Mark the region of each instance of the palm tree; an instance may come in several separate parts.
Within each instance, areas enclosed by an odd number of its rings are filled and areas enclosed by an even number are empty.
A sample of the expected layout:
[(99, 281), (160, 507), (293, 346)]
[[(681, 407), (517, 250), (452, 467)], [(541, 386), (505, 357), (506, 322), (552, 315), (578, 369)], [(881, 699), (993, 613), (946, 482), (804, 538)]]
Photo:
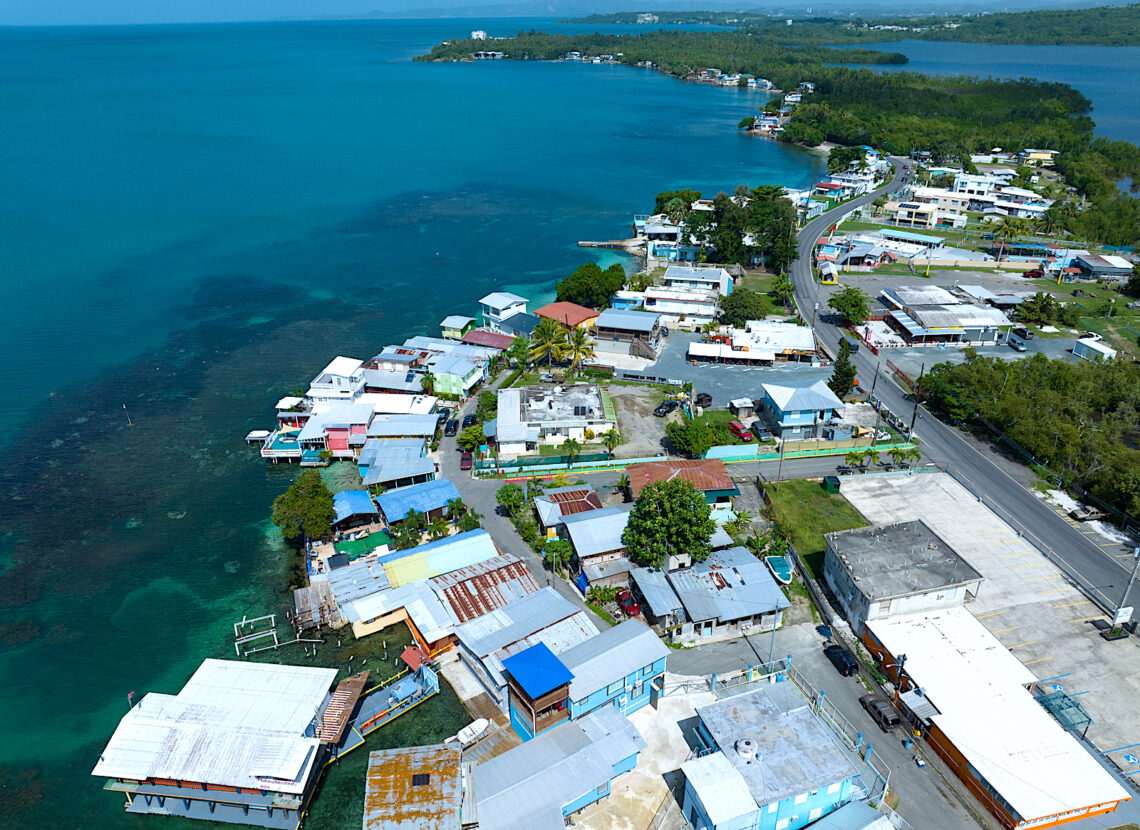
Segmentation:
[(446, 507), (446, 514), (447, 518), (454, 521), (461, 517), (467, 512), (467, 508), (461, 497), (448, 500)]
[(892, 447), (888, 452), (892, 459), (896, 465), (901, 464), (906, 456), (906, 450), (899, 447)]
[(432, 541), (447, 537), (450, 533), (450, 528), (448, 523), (442, 516), (432, 521), (428, 528), (429, 535)]
[(581, 443), (575, 439), (567, 438), (561, 445), (562, 453), (568, 458), (568, 466), (572, 464), (575, 458), (581, 453), (582, 447)]
[(552, 319), (543, 317), (536, 326), (531, 336), (529, 357), (530, 361), (537, 361), (545, 357), (548, 361), (548, 369), (554, 359), (561, 360), (566, 341), (566, 331), (562, 326)]
[(999, 255), (999, 260), (1009, 246), (1013, 239), (1021, 235), (1025, 232), (1027, 225), (1024, 219), (1012, 216), (1004, 216), (999, 220), (995, 235), (1003, 244), (1002, 251)]
[(430, 372), (426, 372), (421, 377), (421, 390), (426, 394), (430, 395), (434, 393), (436, 380)]
[(683, 200), (675, 197), (665, 204), (665, 208), (666, 218), (674, 225), (681, 225), (689, 213), (691, 208), (690, 205)]
[(1061, 230), (1061, 218), (1057, 213), (1047, 209), (1037, 221), (1034, 228), (1036, 233), (1051, 237), (1055, 236)]
[(565, 341), (563, 355), (570, 358), (570, 367), (572, 371), (578, 370), (585, 361), (592, 360), (596, 354), (593, 340), (589, 336), (586, 330), (582, 328), (576, 327), (569, 331)]
[(878, 464), (880, 460), (880, 454), (878, 450), (872, 447), (865, 450), (862, 454), (869, 466), (874, 466)]
[(845, 454), (845, 462), (847, 466), (852, 467), (863, 466), (864, 454), (859, 451), (852, 451)]
[(627, 474), (623, 473), (619, 478), (612, 486), (614, 491), (622, 494), (626, 493), (630, 485), (630, 481)]
[(468, 509), (461, 516), (456, 526), (460, 532), (466, 532), (480, 528), (481, 515), (473, 510)]
[(410, 525), (418, 530), (422, 528), (423, 524), (423, 516), (413, 509), (409, 509), (402, 520), (403, 525)]
[(922, 454), (918, 447), (911, 447), (906, 450), (906, 459), (916, 464), (921, 460)]
[(606, 448), (611, 459), (615, 448), (620, 445), (622, 441), (622, 437), (615, 427), (602, 435), (602, 443)]
[(745, 510), (738, 510), (735, 517), (729, 525), (735, 534), (740, 534), (749, 529), (754, 518), (752, 514)]
[(400, 525), (394, 540), (396, 548), (401, 550), (417, 546), (421, 538), (421, 534), (418, 526), (412, 522), (404, 521)]

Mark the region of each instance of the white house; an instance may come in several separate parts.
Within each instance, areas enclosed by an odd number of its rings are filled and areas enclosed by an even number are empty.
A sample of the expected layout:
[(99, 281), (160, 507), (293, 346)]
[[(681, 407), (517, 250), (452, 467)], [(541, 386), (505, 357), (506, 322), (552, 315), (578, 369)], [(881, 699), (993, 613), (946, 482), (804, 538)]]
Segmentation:
[(498, 390), (498, 400), (496, 430), (500, 452), (504, 454), (522, 454), (537, 448), (538, 444), (560, 444), (571, 438), (582, 443), (590, 439), (585, 434), (599, 435), (614, 428), (616, 421), (615, 409), (608, 395), (592, 383), (563, 387), (530, 387), (503, 389)]
[(349, 357), (337, 356), (312, 381), (306, 396), (314, 403), (346, 402), (354, 400), (364, 389), (365, 383), (363, 365), (363, 361)]
[(500, 323), (516, 314), (527, 313), (527, 299), (509, 292), (494, 292), (487, 295), (480, 300), (482, 318), (484, 327), (496, 332), (501, 332)]
[(1073, 349), (1073, 355), (1092, 362), (1107, 362), (1117, 357), (1117, 351), (1105, 344), (1099, 336), (1086, 336), (1076, 340)]
[(1006, 186), (1006, 181), (1002, 178), (990, 175), (975, 175), (960, 172), (955, 175), (953, 190), (957, 193), (965, 193), (975, 195), (992, 195), (1000, 188)]
[(722, 267), (701, 267), (672, 265), (667, 267), (663, 280), (665, 287), (676, 289), (700, 289), (711, 290), (722, 296), (726, 296), (731, 293), (734, 283), (734, 278)]

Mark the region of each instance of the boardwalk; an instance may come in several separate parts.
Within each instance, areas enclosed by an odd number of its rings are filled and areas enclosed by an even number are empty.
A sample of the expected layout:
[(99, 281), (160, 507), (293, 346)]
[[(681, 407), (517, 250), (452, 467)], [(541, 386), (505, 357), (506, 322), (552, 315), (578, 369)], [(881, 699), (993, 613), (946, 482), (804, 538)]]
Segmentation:
[(439, 692), (439, 682), (437, 672), (427, 665), (423, 665), (415, 672), (398, 676), (387, 683), (370, 690), (363, 698), (344, 735), (334, 748), (329, 763), (335, 761), (364, 744), (367, 736)]

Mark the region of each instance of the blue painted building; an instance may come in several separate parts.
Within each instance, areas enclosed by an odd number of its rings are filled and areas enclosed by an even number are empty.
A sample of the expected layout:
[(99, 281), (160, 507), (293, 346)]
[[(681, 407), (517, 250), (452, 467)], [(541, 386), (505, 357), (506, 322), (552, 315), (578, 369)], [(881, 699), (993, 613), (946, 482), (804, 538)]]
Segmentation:
[(781, 708), (764, 689), (727, 698), (697, 709), (699, 722), (695, 731), (699, 747), (698, 757), (681, 764), (685, 777), (683, 813), (695, 830), (798, 830), (852, 800), (858, 774), (830, 732), (809, 707)]
[(800, 439), (820, 437), (822, 426), (842, 415), (845, 406), (823, 380), (808, 381), (793, 381), (762, 384), (763, 396), (763, 415), (775, 433), (783, 438)]

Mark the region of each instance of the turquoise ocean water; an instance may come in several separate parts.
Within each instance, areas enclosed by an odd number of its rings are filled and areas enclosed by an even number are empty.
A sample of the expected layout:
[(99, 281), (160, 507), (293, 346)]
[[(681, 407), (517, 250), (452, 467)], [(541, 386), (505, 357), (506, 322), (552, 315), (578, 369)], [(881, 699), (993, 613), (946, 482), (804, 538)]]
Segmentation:
[[(650, 209), (656, 191), (690, 185), (712, 193), (741, 183), (809, 185), (823, 168), (819, 155), (737, 135), (733, 125), (764, 100), (755, 93), (700, 87), (624, 67), (547, 64), (414, 65), (409, 58), (442, 39), (482, 27), (497, 35), (551, 22), (499, 20), (0, 30), (0, 122), (3, 126), (0, 296), (7, 313), (0, 340), (9, 388), (0, 473), (0, 726), (5, 828), (154, 827), (162, 820), (130, 818), (89, 773), (125, 707), (127, 692), (177, 691), (203, 657), (232, 655), (232, 622), (285, 607), (288, 559), (266, 519), (272, 499), (290, 483), (295, 468), (268, 469), (241, 440), (249, 429), (271, 425), (272, 404), (339, 353), (365, 357), (414, 333), (434, 333), (446, 313), (471, 311), (481, 294), (501, 286), (541, 299), (556, 279), (589, 258), (576, 241), (624, 237), (632, 214)], [(442, 695), (380, 742), (435, 740), (455, 731), (455, 699)], [(319, 815), (321, 806), (359, 796), (362, 754), (331, 777), (311, 827), (359, 826), (357, 818)]]

